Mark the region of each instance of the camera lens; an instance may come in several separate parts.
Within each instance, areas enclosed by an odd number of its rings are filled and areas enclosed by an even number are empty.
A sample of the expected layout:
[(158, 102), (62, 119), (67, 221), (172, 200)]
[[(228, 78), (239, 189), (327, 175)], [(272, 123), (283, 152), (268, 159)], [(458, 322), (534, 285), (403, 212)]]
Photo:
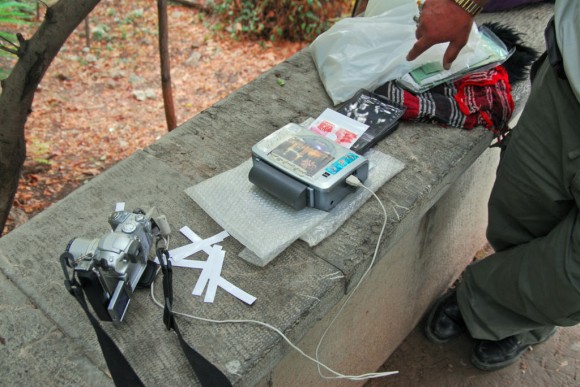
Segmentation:
[(77, 238), (75, 237), (71, 239), (68, 243), (65, 249), (66, 252), (70, 252), (70, 248), (73, 243)]
[(72, 254), (75, 259), (77, 259), (83, 256), (94, 255), (97, 249), (99, 240), (95, 239), (73, 238), (69, 243), (67, 247), (66, 251)]

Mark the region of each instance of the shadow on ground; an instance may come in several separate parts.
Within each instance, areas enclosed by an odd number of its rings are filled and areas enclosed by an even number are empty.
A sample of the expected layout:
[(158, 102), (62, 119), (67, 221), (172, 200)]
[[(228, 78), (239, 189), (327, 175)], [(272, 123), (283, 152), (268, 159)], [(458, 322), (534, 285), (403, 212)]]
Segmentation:
[(381, 370), (398, 370), (399, 374), (388, 378), (371, 381), (364, 387), (399, 386), (567, 386), (580, 386), (579, 368), (580, 352), (580, 326), (559, 329), (557, 333), (548, 341), (528, 350), (518, 362), (511, 366), (495, 372), (485, 372), (477, 370), (470, 363), (472, 340), (466, 335), (446, 344), (433, 344), (424, 337), (421, 325), (415, 328), (381, 368)]

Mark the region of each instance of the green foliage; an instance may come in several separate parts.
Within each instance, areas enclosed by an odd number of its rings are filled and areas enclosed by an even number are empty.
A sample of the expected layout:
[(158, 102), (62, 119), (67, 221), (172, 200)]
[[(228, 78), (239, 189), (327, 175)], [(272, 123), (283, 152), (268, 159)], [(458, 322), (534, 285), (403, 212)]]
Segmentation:
[(113, 38), (109, 35), (110, 27), (105, 24), (99, 24), (94, 27), (93, 27), (91, 32), (92, 36), (92, 38), (96, 41), (109, 41)]
[(49, 153), (50, 155), (51, 144), (49, 143), (38, 141), (36, 141), (28, 145), (28, 151), (33, 155), (37, 155), (31, 159), (36, 163), (40, 164), (51, 165), (52, 163), (48, 157)]
[(144, 9), (140, 8), (139, 9), (135, 9), (131, 11), (126, 15), (125, 20), (126, 23), (133, 23), (137, 21), (137, 19), (142, 19), (144, 15)]
[[(0, 25), (4, 28), (17, 26), (31, 22), (35, 14), (36, 8), (36, 1), (23, 1), (19, 2), (15, 1), (0, 0)], [(2, 49), (3, 46), (9, 50), (14, 50), (17, 40), (14, 32), (0, 30), (0, 57), (6, 57), (12, 56), (12, 54), (7, 51)], [(9, 72), (4, 62), (0, 59), (0, 79), (3, 79), (8, 76)]]
[(260, 39), (300, 41), (310, 41), (330, 27), (336, 20), (348, 14), (352, 8), (353, 0), (264, 0), (260, 1), (250, 0), (215, 0), (214, 10), (223, 25), (233, 36)]
[(0, 0), (0, 23), (4, 23), (16, 25), (29, 22), (35, 13), (35, 1), (24, 1), (20, 2), (14, 1)]

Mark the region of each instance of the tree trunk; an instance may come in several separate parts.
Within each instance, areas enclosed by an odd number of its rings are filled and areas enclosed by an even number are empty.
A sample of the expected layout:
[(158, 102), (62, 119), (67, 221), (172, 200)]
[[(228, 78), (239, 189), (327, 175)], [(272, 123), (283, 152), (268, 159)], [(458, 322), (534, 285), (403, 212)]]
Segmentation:
[(157, 0), (158, 10), (159, 38), (159, 46), (161, 69), (161, 82), (167, 126), (169, 131), (173, 130), (176, 126), (176, 118), (174, 105), (173, 101), (170, 68), (170, 62), (168, 42), (167, 0)]
[(21, 171), (26, 155), (26, 149), (24, 129), (27, 118), (30, 112), (35, 92), (50, 64), (66, 40), (75, 29), (87, 16), (100, 0), (61, 0), (48, 8), (44, 21), (30, 40), (25, 40), (19, 36), (20, 46), (18, 54), (19, 58), (9, 77), (2, 82), (2, 93), (0, 97), (0, 236), (2, 233), (17, 189)]

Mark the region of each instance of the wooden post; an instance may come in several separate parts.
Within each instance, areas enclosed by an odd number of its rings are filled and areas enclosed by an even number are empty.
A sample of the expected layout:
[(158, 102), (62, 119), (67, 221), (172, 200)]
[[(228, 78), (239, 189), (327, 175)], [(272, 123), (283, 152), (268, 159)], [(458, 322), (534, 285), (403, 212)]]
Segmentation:
[(161, 81), (167, 126), (169, 131), (173, 130), (176, 126), (176, 121), (175, 110), (173, 102), (170, 69), (170, 62), (168, 46), (168, 33), (167, 10), (167, 0), (157, 0), (158, 8), (159, 34), (159, 46), (161, 70)]

